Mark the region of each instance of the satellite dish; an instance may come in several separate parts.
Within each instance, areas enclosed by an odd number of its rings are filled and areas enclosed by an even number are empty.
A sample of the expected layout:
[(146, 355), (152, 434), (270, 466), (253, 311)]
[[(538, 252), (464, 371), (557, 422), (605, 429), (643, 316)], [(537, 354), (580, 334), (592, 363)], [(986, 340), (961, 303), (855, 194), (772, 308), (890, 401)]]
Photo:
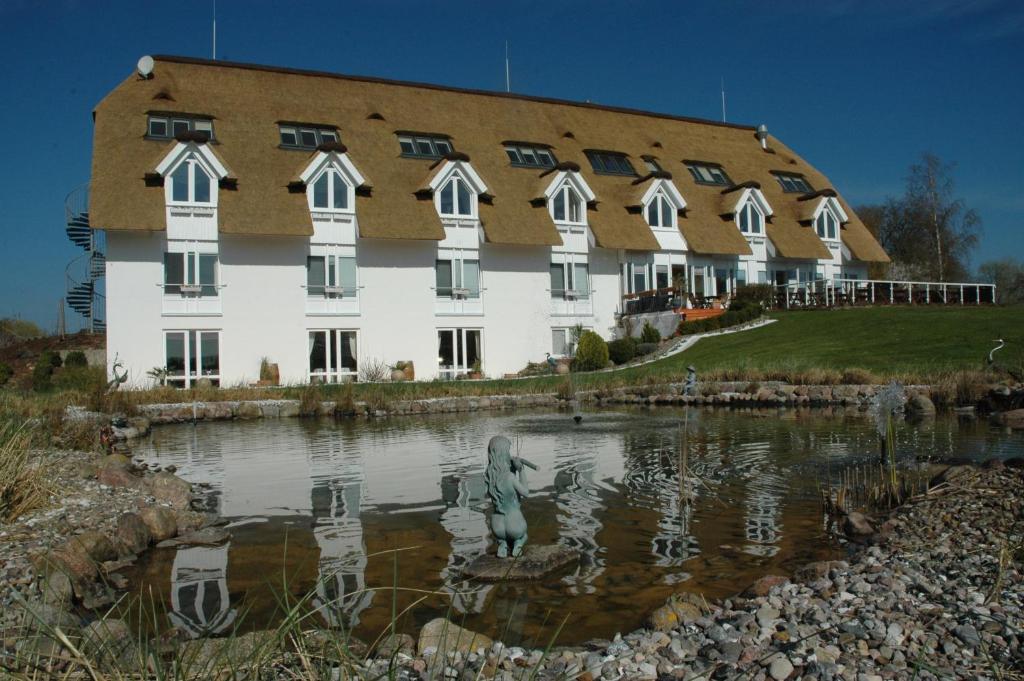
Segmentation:
[(140, 76), (147, 79), (152, 76), (154, 65), (154, 61), (152, 57), (147, 55), (140, 58), (137, 64), (137, 70)]

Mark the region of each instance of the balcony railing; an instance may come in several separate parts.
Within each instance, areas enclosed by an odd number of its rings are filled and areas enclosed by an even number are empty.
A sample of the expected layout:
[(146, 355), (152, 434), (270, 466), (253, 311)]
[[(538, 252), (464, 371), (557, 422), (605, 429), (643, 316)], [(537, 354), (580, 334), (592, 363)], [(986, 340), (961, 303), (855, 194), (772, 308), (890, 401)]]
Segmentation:
[(655, 289), (624, 295), (622, 308), (623, 314), (628, 315), (668, 311), (674, 310), (685, 307), (686, 294), (680, 289), (669, 287), (670, 288)]
[(938, 282), (840, 279), (820, 280), (787, 284), (776, 287), (774, 304), (778, 308), (830, 307), (849, 305), (913, 304), (968, 305), (994, 304), (996, 299), (995, 285), (973, 282)]

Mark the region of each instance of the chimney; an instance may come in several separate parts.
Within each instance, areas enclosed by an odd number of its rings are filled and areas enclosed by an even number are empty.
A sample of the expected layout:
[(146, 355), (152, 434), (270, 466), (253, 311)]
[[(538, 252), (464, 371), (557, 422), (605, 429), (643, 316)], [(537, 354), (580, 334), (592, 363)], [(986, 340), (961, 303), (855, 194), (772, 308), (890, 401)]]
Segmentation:
[(756, 132), (756, 136), (760, 143), (763, 150), (767, 150), (767, 144), (768, 130), (766, 124), (760, 124), (757, 128)]

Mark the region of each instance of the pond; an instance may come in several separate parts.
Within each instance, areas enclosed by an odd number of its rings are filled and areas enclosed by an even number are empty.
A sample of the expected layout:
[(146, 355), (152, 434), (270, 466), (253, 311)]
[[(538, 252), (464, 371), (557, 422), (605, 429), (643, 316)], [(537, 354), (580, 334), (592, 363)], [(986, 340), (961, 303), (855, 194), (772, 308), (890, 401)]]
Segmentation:
[[(675, 590), (683, 589), (712, 598), (733, 595), (766, 573), (786, 573), (810, 561), (842, 557), (845, 549), (832, 537), (819, 505), (819, 486), (843, 464), (875, 460), (879, 443), (872, 422), (858, 410), (741, 411), (658, 407), (654, 409), (585, 410), (578, 425), (567, 412), (497, 412), (368, 421), (291, 419), (162, 426), (134, 450), (148, 462), (176, 466), (184, 479), (208, 485), (208, 506), (230, 520), (231, 541), (223, 546), (152, 550), (141, 558), (129, 576), (135, 592), (164, 604), (167, 622), (195, 636), (225, 633), (241, 622), (244, 629), (274, 626), (283, 592), (297, 596), (316, 591), (312, 604), (328, 624), (351, 628), (359, 639), (373, 640), (399, 612), (423, 598), (399, 623), (400, 630), (413, 634), (427, 621), (439, 615), (512, 644), (543, 645), (566, 617), (558, 643), (573, 644), (634, 629)], [(580, 565), (535, 583), (488, 585), (462, 580), (461, 569), (474, 557), (493, 548), (488, 531), (484, 473), (487, 440), (498, 433), (511, 437), (520, 454), (541, 468), (528, 476), (533, 495), (524, 502), (531, 544), (560, 543), (580, 550)], [(899, 456), (941, 459), (1021, 456), (1024, 435), (950, 417), (915, 425), (901, 424), (897, 432)], [(682, 504), (678, 476), (680, 443), (685, 427), (691, 475)]]

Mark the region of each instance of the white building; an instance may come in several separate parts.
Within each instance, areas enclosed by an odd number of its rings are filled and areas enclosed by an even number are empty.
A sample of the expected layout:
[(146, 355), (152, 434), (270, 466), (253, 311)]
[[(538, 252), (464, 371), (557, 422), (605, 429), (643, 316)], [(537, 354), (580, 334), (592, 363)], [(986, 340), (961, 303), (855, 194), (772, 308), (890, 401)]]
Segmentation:
[(694, 297), (726, 296), (745, 283), (866, 277), (866, 263), (888, 257), (824, 176), (764, 131), (748, 127), (587, 104), (178, 57), (157, 57), (148, 73), (130, 75), (96, 107), (89, 221), (107, 234), (107, 343), (109, 362), (118, 356), (135, 387), (153, 383), (146, 372), (164, 366), (173, 385), (188, 386), (203, 377), (223, 386), (257, 381), (262, 358), (278, 365), (282, 383), (347, 380), (369, 363), (413, 362), (417, 379), (449, 378), (476, 372), (496, 378), (567, 350), (571, 329), (579, 324), (608, 338), (616, 334), (626, 298), (652, 297), (658, 290), (683, 287)]

